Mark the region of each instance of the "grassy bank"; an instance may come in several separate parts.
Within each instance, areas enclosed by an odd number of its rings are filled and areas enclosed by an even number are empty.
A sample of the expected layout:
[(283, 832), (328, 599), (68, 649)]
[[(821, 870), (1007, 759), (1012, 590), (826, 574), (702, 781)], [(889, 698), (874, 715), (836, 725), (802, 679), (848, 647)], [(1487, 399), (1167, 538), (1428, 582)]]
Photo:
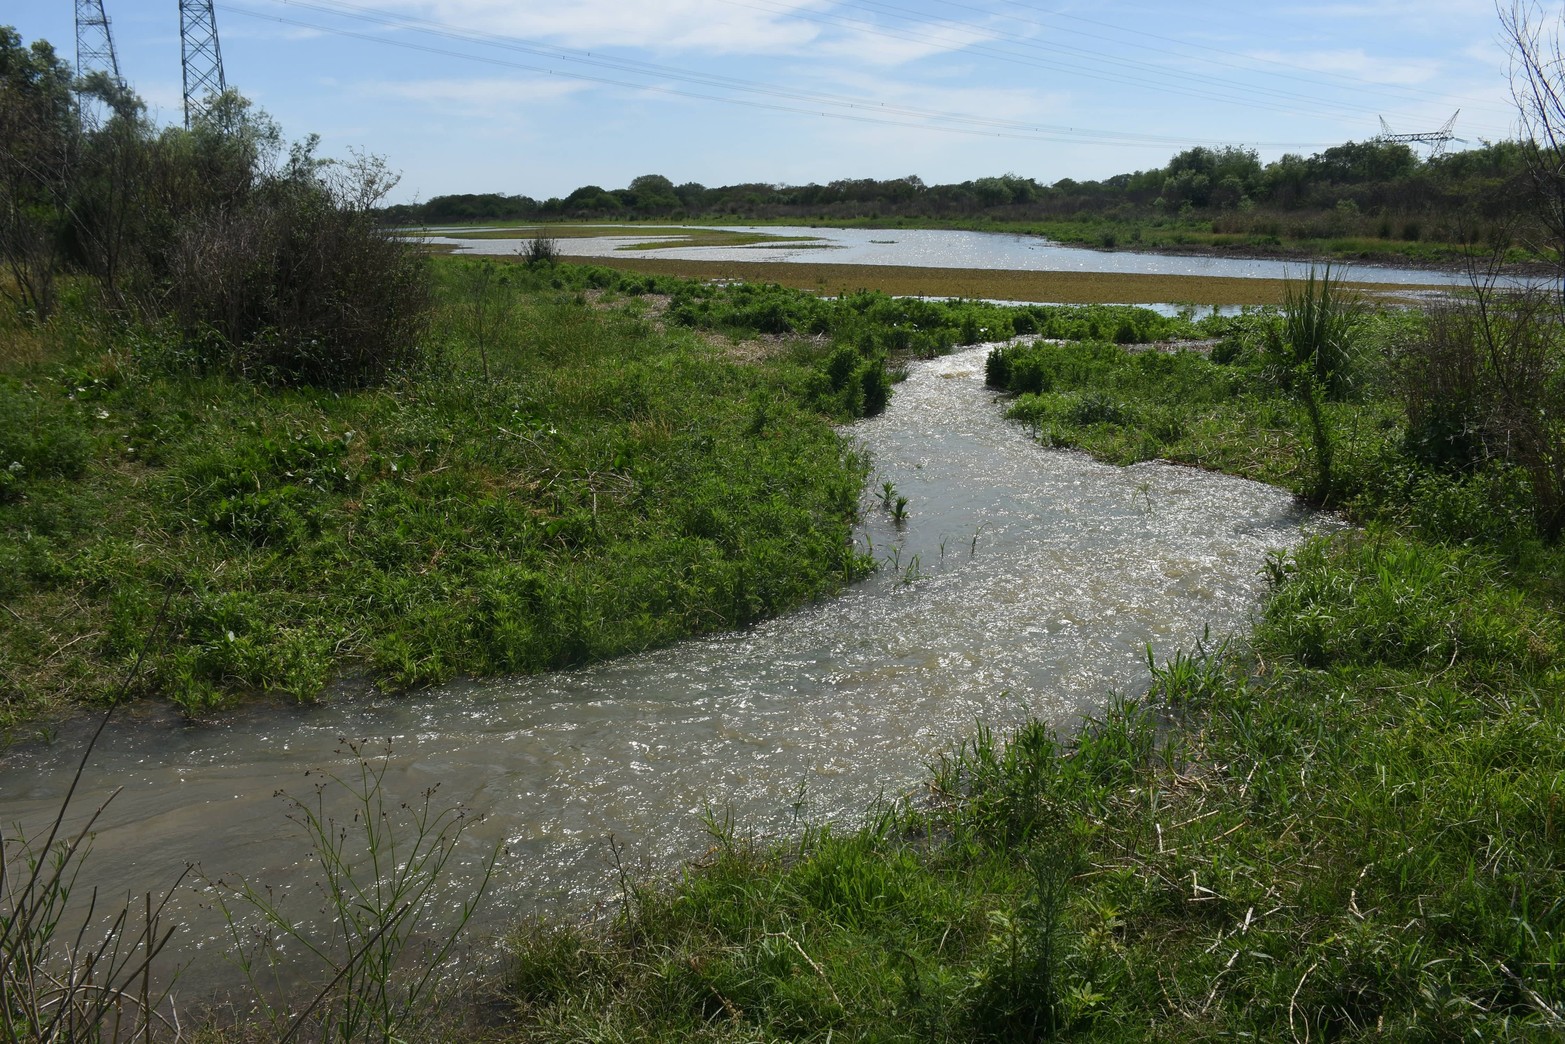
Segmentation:
[[(592, 262), (626, 270), (694, 279), (742, 279), (748, 282), (772, 283), (829, 295), (852, 293), (866, 289), (899, 296), (948, 297), (1010, 301), (1098, 303), (1168, 303), (1198, 305), (1281, 305), (1286, 285), (1283, 280), (1224, 277), (1161, 276), (1136, 273), (1048, 272), (1000, 271), (839, 264), (754, 261), (736, 262), (711, 262), (665, 259), (638, 254), (596, 259)], [(1372, 272), (1365, 271), (1360, 286), (1367, 291), (1393, 295), (1415, 289), (1406, 285), (1374, 283)]]
[(275, 387), (185, 354), (184, 341), (103, 321), (83, 302), (44, 328), (10, 324), (0, 392), (0, 454), (9, 466), (0, 489), (1, 718), (21, 721), (109, 691), (170, 595), (166, 646), (150, 664), (140, 688), (198, 714), (253, 694), (312, 700), (335, 678), (362, 674), (389, 686), (421, 685), (451, 676), (559, 667), (745, 624), (833, 591), (868, 568), (849, 545), (863, 467), (832, 427), (855, 408), (821, 371), (831, 345), (804, 340), (747, 363), (699, 332), (656, 324), (641, 299), (544, 272), (440, 263), (440, 304), (427, 363), (388, 382), (362, 391)]
[(383, 382), (356, 388), (274, 384), (264, 369), (169, 332), (121, 323), (95, 311), (85, 287), (46, 325), (6, 314), (0, 375), (0, 643), (0, 723), (26, 722), (109, 693), (170, 599), (161, 647), (141, 676), (138, 691), (204, 715), (243, 698), (317, 699), (335, 679), (360, 678), (394, 689), (452, 677), (558, 668), (748, 624), (834, 591), (869, 568), (849, 542), (864, 468), (833, 425), (884, 408), (898, 360), (1023, 331), (1149, 341), (1204, 333), (1187, 319), (1116, 308), (1048, 309), (896, 300), (872, 291), (832, 298), (771, 286), (721, 286), (592, 267), (511, 264), (436, 258), (436, 314), (419, 363)]
[[(1116, 219), (1103, 216), (1033, 224), (1029, 231), (1057, 241), (1097, 248), (1325, 260), (1345, 263), (1364, 262), (1463, 269), (1473, 255), (1474, 244), (1440, 238), (1418, 221), (1394, 223), (1328, 213), (1299, 215), (1227, 213), (1212, 219)], [(1542, 255), (1516, 244), (1505, 251), (1504, 262), (1519, 265), (1547, 262)]]
[[(1500, 459), (1466, 469), (1437, 467), (1406, 411), (1396, 368), (1429, 333), (1415, 317), (1378, 315), (1351, 324), (1353, 382), (1324, 404), (1337, 455), (1328, 497), (1369, 524), (1270, 563), (1273, 591), (1252, 636), (1210, 642), (1155, 668), (1150, 693), (1120, 702), (1068, 739), (1035, 722), (1004, 738), (982, 731), (932, 773), (928, 794), (876, 810), (863, 828), (815, 828), (778, 843), (721, 832), (710, 855), (670, 886), (628, 887), (615, 917), (589, 926), (537, 925), (518, 932), (508, 984), (513, 1010), (495, 1032), (500, 1039), (819, 1040), (1555, 1039), (1565, 1028), (1565, 822), (1565, 636), (1562, 550), (1537, 539), (1528, 482)], [(1191, 353), (1130, 353), (1108, 344), (1042, 345), (995, 354), (990, 380), (1021, 392), (1012, 409), (1047, 441), (1124, 461), (1157, 455), (1276, 481), (1307, 494), (1321, 489), (1305, 390), (1278, 371), (1280, 322), (1262, 315), (1234, 328), (1209, 358)]]

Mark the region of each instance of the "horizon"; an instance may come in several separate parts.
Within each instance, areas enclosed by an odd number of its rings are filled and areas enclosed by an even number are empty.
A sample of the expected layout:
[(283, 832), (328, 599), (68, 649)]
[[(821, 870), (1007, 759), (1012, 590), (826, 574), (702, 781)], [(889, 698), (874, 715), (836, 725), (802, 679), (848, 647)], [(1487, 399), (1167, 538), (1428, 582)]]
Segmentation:
[[(497, 0), (281, 0), (214, 3), (227, 83), (277, 120), (289, 141), (319, 133), (321, 156), (378, 155), (403, 178), (386, 203), (413, 203), (444, 195), (495, 193), (545, 200), (591, 184), (614, 190), (647, 173), (712, 186), (917, 178), (933, 186), (1010, 173), (1048, 185), (1160, 168), (1181, 150), (1195, 146), (1253, 148), (1262, 163), (1379, 136), (1384, 122), (1395, 133), (1427, 133), (1456, 117), (1452, 150), (1517, 136), (1501, 21), (1494, 7), (1462, 0), (1296, 3), (1257, 11), (1232, 3), (1060, 2), (1049, 8), (1019, 0), (672, 0), (653, 9), (595, 0), (562, 6)], [(104, 0), (123, 76), (160, 125), (183, 122), (178, 5)], [(74, 67), (75, 35), (71, 5), (27, 0), (5, 18), (28, 44), (44, 38)]]

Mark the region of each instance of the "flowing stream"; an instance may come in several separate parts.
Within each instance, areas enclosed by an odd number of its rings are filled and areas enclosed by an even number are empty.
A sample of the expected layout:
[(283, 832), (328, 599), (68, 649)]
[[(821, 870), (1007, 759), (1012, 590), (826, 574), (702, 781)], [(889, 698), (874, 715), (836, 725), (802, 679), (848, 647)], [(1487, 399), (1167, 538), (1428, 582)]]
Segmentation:
[[(276, 791), (308, 798), (321, 770), (350, 769), (340, 737), (374, 737), (373, 750), (389, 744), (386, 792), (408, 801), (438, 782), (437, 804), (462, 803), (484, 817), (469, 829), (461, 855), (469, 865), (503, 844), (488, 908), (494, 928), (530, 911), (575, 911), (615, 895), (618, 864), (634, 873), (661, 872), (703, 852), (709, 842), (705, 817), (730, 818), (746, 832), (785, 830), (796, 815), (856, 819), (880, 796), (905, 795), (927, 778), (926, 768), (983, 722), (1000, 729), (1035, 714), (1067, 728), (1120, 693), (1145, 687), (1147, 645), (1163, 658), (1201, 638), (1242, 629), (1262, 590), (1260, 570), (1268, 551), (1292, 546), (1313, 525), (1282, 491), (1251, 482), (1158, 463), (1120, 469), (1035, 445), (982, 384), (984, 347), (916, 365), (886, 413), (851, 430), (875, 462), (858, 539), (884, 563), (876, 575), (838, 597), (753, 628), (559, 674), (463, 682), (403, 697), (346, 696), (305, 708), (252, 708), (211, 724), (126, 720), (111, 726), (94, 754), (76, 803), (85, 815), (114, 787), (123, 788), (100, 821), (86, 879), (110, 898), (165, 887), (189, 861), (212, 877), (242, 873), (254, 881), (308, 893), (311, 851)], [(52, 745), (19, 745), (0, 760), (1, 815), (34, 834), (58, 805), (79, 755), (85, 724), (64, 730)], [(221, 924), (188, 886), (175, 897), (181, 949), (218, 982), (222, 964), (210, 959)], [(876, 494), (888, 480), (908, 502), (908, 519), (897, 523)]]

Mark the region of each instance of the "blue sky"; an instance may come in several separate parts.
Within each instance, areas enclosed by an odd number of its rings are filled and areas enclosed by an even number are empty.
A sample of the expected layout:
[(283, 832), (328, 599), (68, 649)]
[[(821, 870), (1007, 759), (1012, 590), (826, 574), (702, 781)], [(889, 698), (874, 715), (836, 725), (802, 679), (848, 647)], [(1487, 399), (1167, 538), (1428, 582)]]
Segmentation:
[[(1475, 143), (1515, 135), (1500, 18), (1490, 0), (1347, 0), (1343, 2), (1069, 0), (216, 0), (226, 79), (272, 115), (290, 138), (318, 132), (323, 156), (367, 150), (403, 174), (392, 201), (409, 201), (446, 193), (493, 191), (547, 198), (589, 183), (617, 189), (642, 173), (713, 185), (753, 181), (791, 184), (916, 175), (932, 185), (1012, 172), (1048, 183), (1161, 166), (1178, 150), (1196, 144), (1253, 146), (1264, 161), (1376, 136), (1383, 116), (1394, 132), (1433, 131), (1460, 109), (1454, 133)], [(162, 123), (182, 120), (178, 0), (105, 0), (123, 73)], [(4, 0), (0, 21), (75, 58), (72, 0)]]

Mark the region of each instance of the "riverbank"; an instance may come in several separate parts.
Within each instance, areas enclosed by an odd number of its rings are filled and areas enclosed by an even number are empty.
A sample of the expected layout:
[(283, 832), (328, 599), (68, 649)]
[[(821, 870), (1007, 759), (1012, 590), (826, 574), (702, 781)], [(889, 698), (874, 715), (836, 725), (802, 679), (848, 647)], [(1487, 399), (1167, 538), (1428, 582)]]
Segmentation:
[[(1407, 268), (1463, 275), (1487, 272), (1493, 262), (1499, 275), (1524, 278), (1546, 276), (1554, 270), (1548, 261), (1517, 245), (1497, 257), (1491, 248), (1455, 242), (1413, 241), (1356, 234), (1281, 236), (1275, 233), (1217, 232), (1210, 221), (1087, 220), (1046, 222), (991, 220), (887, 219), (846, 219), (839, 222), (813, 222), (805, 218), (751, 219), (735, 215), (724, 219), (700, 218), (674, 225), (633, 219), (616, 224), (566, 223), (507, 226), (507, 231), (492, 231), (493, 225), (478, 225), (471, 238), (503, 238), (512, 232), (545, 236), (566, 241), (644, 229), (650, 235), (683, 230), (692, 245), (750, 245), (763, 241), (766, 233), (734, 233), (721, 226), (742, 225), (759, 229), (802, 227), (880, 230), (947, 230), (1036, 237), (1053, 243), (1102, 251), (1243, 260), (1259, 259), (1354, 268), (1372, 282), (1375, 267)], [(1170, 298), (1025, 296), (1012, 299), (1151, 302)], [(1265, 301), (1202, 299), (1198, 303), (1280, 303), (1280, 298), (1269, 295)], [(877, 282), (873, 287), (897, 294), (905, 292)], [(721, 278), (705, 272), (689, 274)]]
[[(1359, 393), (1329, 405), (1336, 455), (1330, 495), (1367, 525), (1271, 563), (1272, 595), (1251, 636), (1213, 638), (1154, 667), (1152, 691), (1119, 704), (1067, 740), (1037, 721), (1002, 737), (981, 729), (932, 773), (927, 795), (877, 808), (862, 829), (822, 826), (776, 844), (722, 831), (710, 854), (670, 886), (626, 882), (622, 907), (599, 924), (535, 924), (518, 932), (501, 1040), (554, 1040), (633, 1033), (639, 1039), (1104, 1040), (1396, 1038), (1548, 1039), (1565, 1028), (1565, 912), (1555, 898), (1563, 857), (1560, 780), (1565, 779), (1565, 594), (1561, 548), (1538, 541), (1526, 481), (1504, 466), (1452, 473), (1419, 462), (1386, 353), (1428, 336), (1417, 317), (1379, 315), (1353, 328)], [(1266, 376), (1267, 323), (1233, 331), (1211, 358), (1064, 346), (1014, 356), (993, 375), (1002, 388), (1019, 374), (1017, 415), (1051, 445), (1083, 447), (1116, 461), (1162, 456), (1286, 483), (1302, 493), (1321, 489), (1305, 410)]]

